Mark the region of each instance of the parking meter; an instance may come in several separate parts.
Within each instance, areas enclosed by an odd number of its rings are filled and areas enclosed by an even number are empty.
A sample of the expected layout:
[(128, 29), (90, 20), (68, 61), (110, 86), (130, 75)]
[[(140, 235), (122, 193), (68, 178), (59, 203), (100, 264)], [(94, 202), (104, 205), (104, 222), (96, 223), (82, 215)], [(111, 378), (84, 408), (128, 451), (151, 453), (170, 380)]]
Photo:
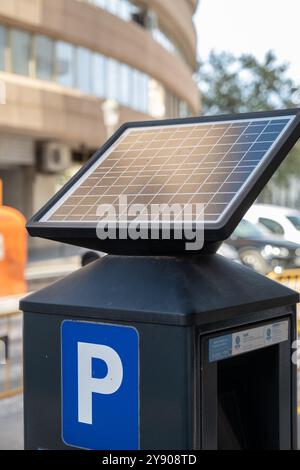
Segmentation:
[(165, 449), (296, 449), (296, 366), (291, 360), (293, 343), (296, 338), (296, 313), (297, 293), (241, 265), (216, 254), (218, 247), (231, 233), (299, 137), (300, 110), (283, 111), (124, 124), (81, 170), (28, 224), (29, 234), (106, 252), (106, 256), (23, 300), (20, 305), (24, 313), (24, 386), (25, 448), (30, 449), (86, 449), (109, 450)]

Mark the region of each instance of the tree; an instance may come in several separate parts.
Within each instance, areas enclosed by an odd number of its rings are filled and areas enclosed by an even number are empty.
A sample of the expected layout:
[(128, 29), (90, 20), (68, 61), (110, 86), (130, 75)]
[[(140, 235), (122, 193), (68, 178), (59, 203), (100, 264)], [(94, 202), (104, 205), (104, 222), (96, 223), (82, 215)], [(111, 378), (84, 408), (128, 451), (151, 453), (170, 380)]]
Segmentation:
[[(202, 96), (202, 109), (205, 114), (212, 114), (235, 113), (296, 107), (300, 102), (300, 88), (287, 76), (289, 67), (288, 63), (279, 63), (273, 51), (268, 51), (262, 62), (250, 54), (244, 54), (238, 57), (226, 52), (217, 53), (212, 51), (207, 62), (199, 62), (197, 77)], [(292, 151), (271, 180), (280, 187), (288, 187), (290, 175), (300, 174), (300, 146), (298, 145)], [(269, 191), (267, 187), (265, 194)]]

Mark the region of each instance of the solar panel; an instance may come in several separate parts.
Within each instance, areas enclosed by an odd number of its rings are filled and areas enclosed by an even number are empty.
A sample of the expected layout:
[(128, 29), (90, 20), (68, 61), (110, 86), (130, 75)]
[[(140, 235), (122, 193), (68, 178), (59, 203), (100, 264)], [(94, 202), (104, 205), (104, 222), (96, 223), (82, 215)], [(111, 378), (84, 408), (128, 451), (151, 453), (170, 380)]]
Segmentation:
[[(62, 238), (63, 230), (72, 238), (71, 226), (77, 230), (95, 227), (99, 219), (99, 206), (110, 205), (115, 208), (118, 215), (118, 222), (128, 223), (137, 216), (128, 214), (128, 207), (138, 204), (144, 206), (146, 214), (151, 214), (151, 207), (164, 204), (169, 207), (175, 204), (181, 209), (176, 213), (175, 221), (182, 221), (185, 208), (201, 205), (203, 211), (199, 214), (190, 209), (188, 214), (190, 222), (204, 221), (207, 240), (212, 240), (222, 238), (221, 232), (227, 224), (230, 228), (230, 219), (234, 220), (235, 226), (241, 217), (239, 209), (250, 205), (261, 190), (261, 178), (266, 181), (299, 137), (299, 110), (290, 110), (285, 112), (254, 113), (255, 114), (140, 123), (130, 123), (123, 126), (108, 143), (83, 169), (29, 224), (33, 234), (44, 225), (49, 234), (54, 226), (61, 230), (59, 238)], [(152, 216), (151, 221), (164, 222), (164, 212)], [(170, 220), (167, 210), (166, 221)]]

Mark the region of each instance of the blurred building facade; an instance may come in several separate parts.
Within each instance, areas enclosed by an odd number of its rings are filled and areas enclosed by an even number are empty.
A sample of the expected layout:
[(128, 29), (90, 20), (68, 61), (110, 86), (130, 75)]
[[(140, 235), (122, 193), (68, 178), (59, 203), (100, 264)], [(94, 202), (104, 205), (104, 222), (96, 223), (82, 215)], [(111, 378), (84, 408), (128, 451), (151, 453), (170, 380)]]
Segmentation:
[(0, 176), (4, 184), (4, 203), (17, 208), (27, 217), (36, 211), (57, 189), (58, 180), (71, 168), (84, 162), (107, 137), (103, 103), (109, 100), (118, 108), (119, 124), (125, 121), (170, 117), (184, 117), (200, 113), (199, 91), (193, 79), (196, 63), (196, 34), (192, 19), (199, 0), (0, 0), (0, 83), (5, 89), (5, 104), (0, 104)]

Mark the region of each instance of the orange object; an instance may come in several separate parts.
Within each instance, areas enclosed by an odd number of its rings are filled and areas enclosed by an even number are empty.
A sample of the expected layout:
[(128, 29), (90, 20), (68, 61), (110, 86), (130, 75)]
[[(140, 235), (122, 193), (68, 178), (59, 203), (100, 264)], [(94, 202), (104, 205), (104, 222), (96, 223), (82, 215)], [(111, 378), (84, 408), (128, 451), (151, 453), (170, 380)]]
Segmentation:
[[(13, 208), (0, 205), (0, 296), (6, 296), (24, 293), (27, 291), (27, 285), (25, 279), (25, 270), (27, 255), (27, 236), (25, 226), (26, 221), (23, 215), (17, 210)], [(1, 187), (0, 188), (0, 203), (2, 202)]]

